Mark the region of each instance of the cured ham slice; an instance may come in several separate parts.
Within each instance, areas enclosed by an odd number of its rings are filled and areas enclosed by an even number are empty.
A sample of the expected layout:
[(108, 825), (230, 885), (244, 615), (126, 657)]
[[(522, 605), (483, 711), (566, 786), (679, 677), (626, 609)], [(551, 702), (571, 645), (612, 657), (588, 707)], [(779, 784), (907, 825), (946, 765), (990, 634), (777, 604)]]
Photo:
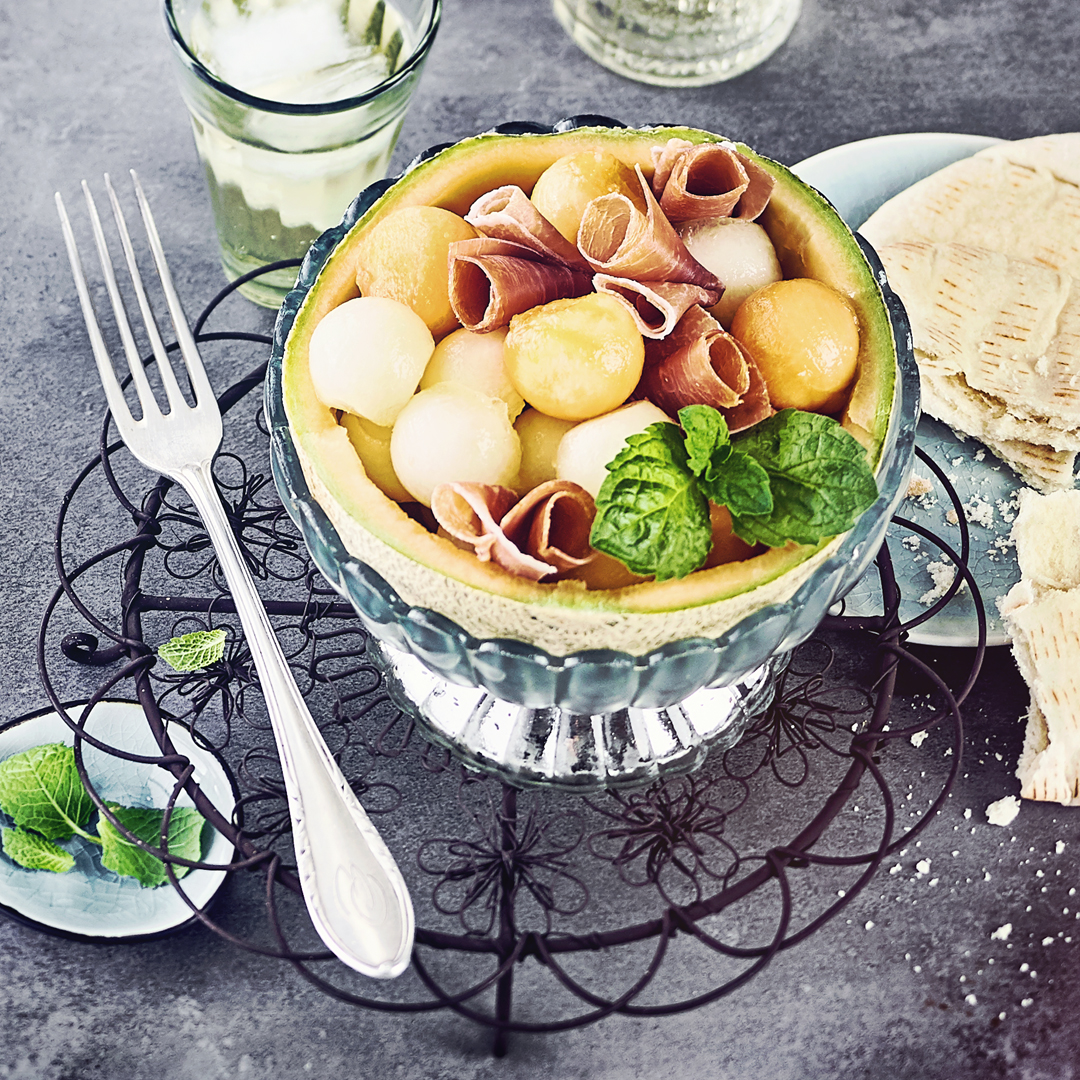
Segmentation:
[(711, 306), (720, 300), (721, 291), (706, 289), (700, 286), (674, 282), (638, 282), (631, 279), (597, 273), (592, 280), (596, 291), (608, 293), (623, 301), (633, 316), (639, 331), (646, 338), (661, 339), (670, 334), (688, 309), (695, 306)]
[(492, 561), (511, 573), (534, 581), (586, 565), (595, 555), (588, 543), (595, 507), (591, 496), (577, 485), (567, 481), (549, 481), (538, 486), (521, 499), (510, 488), (476, 483), (458, 482), (437, 485), (432, 494), (431, 509), (440, 526), (454, 539), (472, 545), (480, 561)]
[(507, 325), (513, 316), (534, 307), (559, 299), (581, 296), (592, 291), (592, 275), (559, 262), (549, 262), (531, 248), (504, 240), (483, 237), (453, 243), (449, 249), (449, 297), (454, 314), (464, 327), (475, 332), (485, 332)]
[(590, 547), (589, 538), (595, 513), (595, 506), (592, 496), (577, 484), (566, 480), (551, 480), (537, 486), (524, 496), (505, 516), (500, 523), (504, 533), (534, 557), (565, 571), (585, 566), (595, 558), (597, 553)]
[(689, 220), (717, 217), (732, 217), (754, 220), (762, 213), (769, 200), (775, 181), (772, 176), (729, 142), (693, 144), (685, 140), (671, 139), (663, 149), (653, 149), (654, 165), (653, 190), (669, 220), (677, 224)]
[(647, 213), (642, 213), (627, 196), (617, 193), (604, 194), (591, 201), (584, 210), (578, 235), (578, 248), (595, 271), (641, 282), (678, 282), (696, 285), (713, 290), (723, 288), (718, 279), (692, 256), (659, 206), (639, 166), (635, 168), (647, 204)]
[(722, 412), (731, 432), (743, 430), (771, 414), (766, 385), (758, 367), (714, 317), (699, 306), (688, 310), (672, 333), (666, 339), (646, 342), (646, 362), (640, 388), (645, 396), (670, 415), (676, 415), (679, 409), (692, 404), (710, 405)]
[(484, 236), (513, 242), (530, 248), (545, 259), (585, 270), (589, 267), (578, 250), (540, 212), (521, 188), (515, 185), (507, 185), (488, 192), (476, 200), (464, 219)]

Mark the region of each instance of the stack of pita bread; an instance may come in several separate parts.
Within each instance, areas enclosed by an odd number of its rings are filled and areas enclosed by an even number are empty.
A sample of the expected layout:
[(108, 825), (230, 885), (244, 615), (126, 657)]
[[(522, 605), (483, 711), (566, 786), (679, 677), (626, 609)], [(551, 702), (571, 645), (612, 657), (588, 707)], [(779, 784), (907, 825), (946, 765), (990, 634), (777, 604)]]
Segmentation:
[(999, 602), (999, 609), (1012, 639), (1014, 656), (1031, 693), (1025, 740), (1017, 768), (1022, 797), (1080, 806), (1080, 576), (1080, 490), (1059, 491), (1045, 496), (1025, 488), (1020, 493), (1020, 508), (1012, 531), (1022, 578)]
[(890, 281), (908, 309), (921, 376), (924, 410), (960, 432), (977, 437), (1033, 487), (1045, 492), (1072, 487), (1075, 459), (1080, 447), (1080, 135), (1054, 135), (994, 145), (919, 182), (884, 204), (859, 230), (880, 254)]
[(975, 436), (1041, 493), (1023, 488), (1013, 533), (1022, 580), (998, 603), (1018, 665), (1031, 693), (1024, 747), (1016, 770), (1024, 797), (1080, 806), (1080, 490), (1074, 489), (1074, 465), (1080, 446), (1080, 134), (1064, 134), (996, 144), (917, 183), (882, 206), (859, 230), (879, 252), (890, 281), (909, 312), (925, 410), (961, 433)]

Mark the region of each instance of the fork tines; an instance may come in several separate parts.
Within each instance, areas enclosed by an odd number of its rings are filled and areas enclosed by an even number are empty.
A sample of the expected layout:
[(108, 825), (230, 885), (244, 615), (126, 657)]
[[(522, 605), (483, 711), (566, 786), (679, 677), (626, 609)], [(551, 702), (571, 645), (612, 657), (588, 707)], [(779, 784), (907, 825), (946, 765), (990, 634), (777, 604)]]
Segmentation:
[[(214, 400), (211, 389), (172, 280), (149, 205), (135, 171), (130, 171), (148, 239), (177, 338), (197, 403)], [(67, 213), (61, 195), (57, 191), (55, 198), (80, 304), (109, 406), (117, 423), (134, 424), (113, 369), (91, 301), (81, 261)], [(144, 419), (160, 412), (149, 383), (118, 286), (97, 209), (85, 179), (82, 184), (101, 267), (130, 371), (135, 384)], [(145, 291), (124, 216), (109, 176), (105, 173), (104, 180), (137, 300), (168, 401), (170, 413), (188, 408), (176, 379)]]

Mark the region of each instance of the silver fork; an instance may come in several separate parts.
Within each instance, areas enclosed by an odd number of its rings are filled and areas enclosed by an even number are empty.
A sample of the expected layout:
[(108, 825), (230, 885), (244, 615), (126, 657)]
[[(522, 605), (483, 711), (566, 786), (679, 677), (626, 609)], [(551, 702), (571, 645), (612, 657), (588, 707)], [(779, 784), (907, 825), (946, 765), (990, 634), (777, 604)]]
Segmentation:
[(287, 792), (299, 878), (313, 924), (326, 945), (347, 965), (371, 977), (390, 978), (400, 974), (409, 962), (414, 936), (414, 915), (408, 891), (396, 863), (331, 756), (294, 681), (226, 516), (212, 479), (211, 464), (222, 438), (222, 417), (176, 293), (146, 197), (133, 170), (131, 174), (148, 239), (196, 401), (189, 407), (178, 385), (142, 283), (124, 217), (107, 173), (105, 182), (139, 306), (170, 407), (163, 415), (152, 391), (125, 312), (93, 197), (85, 180), (82, 184), (105, 281), (143, 415), (134, 420), (116, 377), (92, 305), (70, 223), (59, 192), (56, 201), (80, 303), (109, 407), (124, 442), (141, 463), (183, 485), (203, 520), (232, 594), (259, 676), (277, 742)]

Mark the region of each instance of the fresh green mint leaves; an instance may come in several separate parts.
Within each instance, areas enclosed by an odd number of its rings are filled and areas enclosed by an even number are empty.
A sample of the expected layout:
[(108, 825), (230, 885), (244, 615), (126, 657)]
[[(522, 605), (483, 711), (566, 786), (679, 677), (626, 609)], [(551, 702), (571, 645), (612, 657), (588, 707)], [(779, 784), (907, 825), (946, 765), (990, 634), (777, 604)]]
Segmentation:
[(226, 632), (222, 627), (211, 631), (197, 631), (172, 638), (158, 647), (158, 655), (177, 672), (182, 673), (200, 670), (222, 659), (225, 650)]
[[(130, 842), (104, 817), (99, 818), (97, 835), (87, 830), (96, 808), (79, 777), (72, 747), (59, 743), (35, 747), (0, 762), (0, 808), (13, 820), (15, 827), (0, 830), (3, 852), (24, 868), (66, 872), (74, 867), (74, 857), (56, 842), (77, 835), (102, 847), (102, 865), (121, 875), (135, 878), (145, 887), (153, 887), (168, 880), (164, 862)], [(173, 807), (168, 827), (168, 851), (182, 858), (197, 860), (201, 853), (204, 818), (193, 808)], [(152, 808), (109, 806), (119, 822), (144, 842), (160, 847), (165, 811)], [(189, 868), (174, 863), (175, 876), (182, 878)]]
[(712, 544), (708, 500), (699, 488), (690, 469), (681, 430), (671, 423), (656, 423), (642, 433), (630, 436), (625, 447), (607, 467), (609, 471), (596, 500), (597, 511), (590, 537), (591, 546), (620, 560), (635, 574), (655, 575), (658, 580), (685, 576), (704, 561)]
[(702, 565), (712, 545), (709, 501), (729, 508), (734, 533), (748, 543), (779, 547), (790, 540), (808, 545), (846, 531), (877, 498), (877, 487), (863, 448), (838, 422), (826, 416), (787, 408), (731, 439), (723, 416), (710, 406), (692, 405), (679, 411), (680, 426), (661, 422), (627, 439), (625, 447), (607, 467), (609, 473), (596, 498), (597, 512), (590, 539), (592, 546), (622, 561), (632, 572), (662, 580), (685, 576)]
[(878, 490), (863, 447), (841, 425), (827, 416), (787, 408), (737, 436), (737, 447), (758, 462), (768, 474), (774, 505), (769, 514), (753, 517), (731, 507), (734, 533), (749, 543), (764, 543), (774, 548), (790, 540), (803, 544), (813, 544), (825, 537), (844, 533), (877, 498)]

